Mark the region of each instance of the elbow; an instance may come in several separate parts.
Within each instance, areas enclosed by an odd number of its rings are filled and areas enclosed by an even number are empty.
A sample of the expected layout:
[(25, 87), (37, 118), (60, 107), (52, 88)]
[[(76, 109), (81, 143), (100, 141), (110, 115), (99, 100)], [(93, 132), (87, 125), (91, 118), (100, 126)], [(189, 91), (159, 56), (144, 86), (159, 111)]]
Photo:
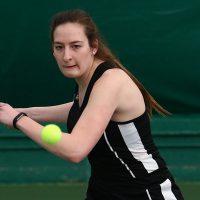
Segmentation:
[(67, 154), (63, 155), (62, 157), (66, 160), (73, 163), (79, 163), (86, 158), (87, 154), (85, 154), (82, 152), (74, 152), (70, 154), (71, 155)]
[[(78, 142), (73, 140), (69, 142), (67, 146), (65, 142), (65, 141), (58, 146), (58, 148), (56, 148), (57, 154), (65, 160), (66, 160), (73, 163), (79, 163), (84, 159), (86, 158), (89, 152), (89, 148), (85, 148), (87, 147), (79, 144), (81, 143), (76, 143)], [(68, 135), (68, 133), (66, 136), (71, 139), (72, 137), (72, 135)]]
[(69, 161), (76, 164), (80, 163), (84, 158), (76, 157), (72, 157), (74, 158), (69, 158), (68, 161)]

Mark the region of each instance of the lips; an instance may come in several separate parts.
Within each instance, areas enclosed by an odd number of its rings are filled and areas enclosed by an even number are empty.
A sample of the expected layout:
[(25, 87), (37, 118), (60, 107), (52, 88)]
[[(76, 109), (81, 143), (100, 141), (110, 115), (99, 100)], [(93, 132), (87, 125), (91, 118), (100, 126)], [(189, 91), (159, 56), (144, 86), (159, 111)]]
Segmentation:
[(64, 68), (73, 68), (77, 66), (75, 65), (72, 65), (68, 66), (64, 66)]

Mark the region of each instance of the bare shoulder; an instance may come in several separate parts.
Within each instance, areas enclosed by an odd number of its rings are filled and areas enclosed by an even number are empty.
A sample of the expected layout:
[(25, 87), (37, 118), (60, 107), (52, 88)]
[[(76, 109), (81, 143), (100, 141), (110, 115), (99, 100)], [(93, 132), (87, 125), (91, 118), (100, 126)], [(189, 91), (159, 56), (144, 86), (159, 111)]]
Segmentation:
[(139, 89), (132, 79), (129, 76), (126, 72), (121, 69), (117, 68), (112, 68), (114, 69), (110, 69), (103, 73), (103, 74), (95, 83), (90, 96), (90, 99), (93, 99), (96, 103), (97, 101), (106, 102), (110, 102), (112, 105), (114, 101), (118, 108), (119, 108), (120, 105), (124, 105), (126, 100), (131, 98), (131, 99), (135, 100), (138, 95), (140, 95), (140, 93)]
[(145, 108), (145, 106), (143, 96), (140, 90), (136, 84), (126, 72), (121, 69), (117, 68), (107, 70), (102, 76), (98, 84), (101, 88), (105, 90), (106, 88), (108, 94), (107, 95), (117, 103), (115, 111), (113, 117), (112, 115), (112, 119), (118, 121), (122, 121), (134, 118), (140, 115), (144, 112)]
[(124, 71), (120, 69), (114, 68), (115, 69), (110, 69), (104, 72), (100, 78), (96, 81), (91, 92), (89, 100), (88, 105), (96, 107), (96, 106), (100, 107), (101, 104), (104, 107), (114, 108), (112, 109), (115, 110), (119, 103), (120, 98), (119, 97), (121, 96), (126, 80), (128, 76)]
[(102, 76), (103, 77), (111, 77), (109, 76), (113, 77), (114, 76), (116, 78), (122, 79), (122, 80), (127, 78), (128, 77), (127, 73), (123, 70), (119, 68), (111, 68), (113, 69), (108, 69), (107, 72), (106, 70)]
[(118, 91), (118, 93), (120, 89), (120, 93), (129, 92), (131, 91), (138, 95), (138, 93), (140, 93), (139, 89), (135, 82), (132, 79), (123, 69), (117, 68), (112, 68), (114, 69), (110, 69), (104, 72), (101, 78), (98, 80), (96, 85), (100, 86), (101, 88), (101, 86), (105, 89), (109, 89), (109, 87), (114, 89)]
[(118, 98), (121, 96), (122, 98), (127, 96), (127, 94), (134, 94), (131, 96), (138, 95), (139, 92), (140, 94), (140, 91), (138, 87), (134, 81), (131, 78), (123, 69), (117, 68), (113, 68), (104, 72), (100, 78), (98, 79), (94, 85), (91, 95), (98, 93), (102, 94), (106, 94), (113, 97)]
[(120, 89), (123, 85), (124, 84), (129, 80), (130, 82), (130, 78), (126, 72), (119, 68), (112, 68), (114, 69), (110, 69), (104, 72), (100, 79), (97, 81), (97, 85), (102, 85), (107, 86), (105, 85), (110, 85), (114, 87), (119, 87)]

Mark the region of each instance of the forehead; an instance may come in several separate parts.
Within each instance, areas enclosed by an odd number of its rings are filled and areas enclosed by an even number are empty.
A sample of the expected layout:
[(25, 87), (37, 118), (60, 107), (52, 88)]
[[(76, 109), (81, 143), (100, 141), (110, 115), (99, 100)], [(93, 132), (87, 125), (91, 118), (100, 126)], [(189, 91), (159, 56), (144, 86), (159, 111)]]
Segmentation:
[(87, 40), (87, 38), (84, 31), (84, 27), (81, 25), (77, 23), (67, 23), (65, 24), (59, 25), (54, 31), (54, 42), (64, 42), (79, 41), (83, 41)]

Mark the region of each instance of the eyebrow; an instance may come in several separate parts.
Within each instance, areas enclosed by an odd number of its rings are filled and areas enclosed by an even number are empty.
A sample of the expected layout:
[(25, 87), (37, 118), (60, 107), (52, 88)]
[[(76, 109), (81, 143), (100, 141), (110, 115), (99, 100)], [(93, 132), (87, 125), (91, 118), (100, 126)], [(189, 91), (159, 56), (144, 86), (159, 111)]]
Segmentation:
[[(68, 44), (70, 44), (83, 43), (83, 41), (73, 41)], [(62, 42), (56, 41), (55, 40), (54, 44), (64, 44)]]

